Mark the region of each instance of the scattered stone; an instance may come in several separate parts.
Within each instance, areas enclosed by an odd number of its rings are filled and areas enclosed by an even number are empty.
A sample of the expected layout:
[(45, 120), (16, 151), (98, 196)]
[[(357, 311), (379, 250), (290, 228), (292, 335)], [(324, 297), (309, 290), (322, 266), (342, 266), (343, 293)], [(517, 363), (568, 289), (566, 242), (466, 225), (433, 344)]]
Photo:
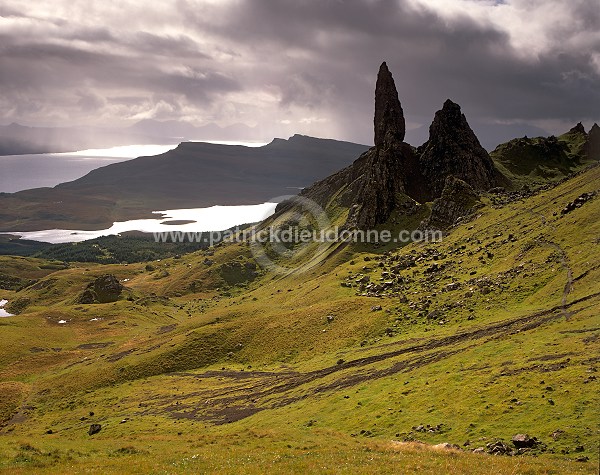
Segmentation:
[(380, 311), (382, 310), (382, 306), (378, 305), (375, 305), (371, 307), (371, 311)]
[(440, 318), (442, 315), (441, 311), (437, 309), (432, 311), (427, 315), (427, 319), (432, 320), (434, 320)]
[(486, 446), (488, 453), (495, 455), (508, 455), (512, 453), (512, 449), (506, 444), (502, 440), (498, 440), (493, 442), (488, 443)]
[(329, 315), (326, 317), (327, 323), (332, 323), (334, 321), (335, 317), (333, 315)]
[(444, 288), (445, 291), (451, 291), (458, 290), (460, 287), (460, 283), (458, 282), (453, 282), (451, 283), (446, 285)]
[(573, 201), (567, 204), (561, 211), (561, 215), (567, 214), (582, 206), (596, 195), (596, 192), (587, 192), (582, 194), (577, 198)]

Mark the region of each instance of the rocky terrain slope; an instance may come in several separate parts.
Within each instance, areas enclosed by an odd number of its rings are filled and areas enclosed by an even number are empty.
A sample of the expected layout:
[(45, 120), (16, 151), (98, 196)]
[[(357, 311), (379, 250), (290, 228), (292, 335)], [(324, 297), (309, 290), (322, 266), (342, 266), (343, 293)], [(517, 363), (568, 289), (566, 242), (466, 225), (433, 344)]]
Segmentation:
[[(404, 158), (398, 102), (381, 100), (378, 117), (395, 117), (394, 126), (379, 128), (378, 144), (350, 167), (305, 191), (322, 202), (335, 222), (347, 223), (350, 212), (362, 224), (384, 220), (391, 230), (416, 229), (429, 221), (446, 229), (443, 241), (328, 243), (315, 265), (302, 267), (309, 257), (295, 256), (293, 247), (273, 259), (279, 265), (294, 264), (294, 272), (275, 272), (260, 265), (248, 242), (224, 242), (208, 249), (144, 263), (105, 265), (55, 262), (28, 257), (0, 257), (3, 272), (1, 297), (12, 316), (0, 319), (0, 469), (28, 473), (135, 472), (304, 473), (330, 470), (334, 473), (397, 473), (398, 469), (422, 473), (589, 474), (598, 472), (598, 393), (600, 281), (600, 166), (596, 163), (540, 188), (511, 190), (496, 186), (489, 190), (449, 173), (433, 202), (420, 202), (408, 194), (404, 176), (388, 176), (392, 183), (366, 180), (381, 175), (364, 167), (366, 162), (379, 163), (387, 174)], [(365, 212), (375, 203), (366, 185), (398, 191), (388, 212), (372, 216)], [(347, 208), (332, 205), (354, 184), (358, 192), (344, 195)], [(378, 90), (390, 90), (386, 67)], [(283, 205), (278, 220), (292, 209)], [(480, 170), (472, 165), (452, 170)], [(481, 165), (481, 154), (471, 158)]]

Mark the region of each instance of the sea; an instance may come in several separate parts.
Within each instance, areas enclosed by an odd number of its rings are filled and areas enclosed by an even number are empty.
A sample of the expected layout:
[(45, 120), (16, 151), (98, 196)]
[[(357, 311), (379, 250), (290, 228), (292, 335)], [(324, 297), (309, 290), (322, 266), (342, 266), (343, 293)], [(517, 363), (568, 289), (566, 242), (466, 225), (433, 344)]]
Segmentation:
[[(203, 208), (160, 210), (154, 211), (157, 219), (139, 219), (113, 223), (110, 228), (94, 231), (53, 229), (29, 232), (10, 231), (11, 235), (18, 235), (25, 239), (54, 243), (78, 242), (106, 235), (114, 235), (130, 231), (138, 231), (152, 233), (178, 231), (194, 233), (212, 231), (222, 231), (240, 225), (261, 221), (274, 213), (277, 203), (268, 202), (259, 204), (232, 206), (215, 206)], [(0, 156), (0, 192), (12, 192), (41, 187), (52, 187), (58, 184), (76, 179), (101, 166), (133, 159), (137, 157), (161, 154), (176, 147), (178, 145), (149, 145), (145, 144), (86, 150), (75, 152), (21, 155), (15, 156)], [(254, 147), (265, 146), (266, 142), (212, 141), (205, 142), (227, 145), (240, 145)]]
[[(142, 156), (149, 156), (161, 154), (177, 147), (177, 144), (143, 144), (141, 145), (130, 145), (99, 149), (91, 149), (73, 152), (0, 156), (0, 192), (11, 193), (34, 188), (47, 187), (53, 187), (61, 183), (72, 181), (85, 175), (96, 168), (128, 160)], [(266, 142), (218, 141), (202, 141), (211, 143), (227, 145), (240, 145), (252, 147), (265, 146)]]

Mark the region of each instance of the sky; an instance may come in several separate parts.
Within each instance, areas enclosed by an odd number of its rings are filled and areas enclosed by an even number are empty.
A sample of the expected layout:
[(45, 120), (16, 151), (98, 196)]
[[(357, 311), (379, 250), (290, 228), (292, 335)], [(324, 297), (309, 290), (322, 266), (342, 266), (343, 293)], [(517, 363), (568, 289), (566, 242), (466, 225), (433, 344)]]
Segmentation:
[(35, 126), (128, 126), (142, 119), (183, 120), (199, 126), (214, 122), (221, 126), (242, 123), (256, 128), (257, 139), (299, 133), (372, 144), (373, 99), (375, 79), (380, 62), (386, 61), (395, 79), (409, 129), (428, 125), (447, 97), (460, 104), (470, 122), (497, 124), (530, 124), (556, 134), (582, 120), (587, 128), (600, 120), (600, 0), (367, 0), (361, 1), (247, 0), (100, 1), (56, 0), (0, 0), (0, 125), (15, 122)]

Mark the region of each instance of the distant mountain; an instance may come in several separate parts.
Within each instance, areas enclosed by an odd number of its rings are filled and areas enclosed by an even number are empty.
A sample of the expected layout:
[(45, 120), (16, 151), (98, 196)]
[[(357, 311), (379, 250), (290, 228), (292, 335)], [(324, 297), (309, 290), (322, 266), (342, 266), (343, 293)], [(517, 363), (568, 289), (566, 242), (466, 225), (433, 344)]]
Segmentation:
[(367, 149), (366, 145), (295, 135), (288, 140), (276, 139), (263, 147), (248, 147), (183, 141), (177, 148), (160, 155), (139, 158), (96, 169), (80, 179), (51, 188), (27, 190), (12, 194), (0, 193), (0, 230), (34, 230), (54, 228), (79, 229), (102, 229), (119, 220), (148, 217), (150, 211), (164, 209), (200, 207), (216, 205), (235, 205), (259, 203), (281, 195), (297, 194), (298, 190), (335, 171), (346, 166)]
[(86, 127), (29, 127), (14, 123), (4, 126), (0, 126), (0, 156), (45, 153), (69, 152), (93, 148), (105, 148), (122, 145), (143, 144), (164, 144), (177, 143), (183, 140), (236, 140), (261, 140), (262, 138), (257, 130), (244, 124), (235, 124), (225, 127), (221, 127), (215, 124), (209, 124), (202, 126), (198, 126), (182, 121), (159, 121), (151, 119), (145, 119), (129, 127), (120, 129), (114, 128)]
[[(522, 123), (516, 124), (494, 124), (472, 121), (470, 125), (476, 134), (481, 144), (488, 152), (494, 150), (498, 144), (500, 144), (519, 136), (541, 136), (548, 135), (547, 131), (537, 127)], [(420, 127), (406, 131), (406, 141), (414, 146), (418, 146), (424, 143), (429, 138), (429, 126), (425, 125)]]

